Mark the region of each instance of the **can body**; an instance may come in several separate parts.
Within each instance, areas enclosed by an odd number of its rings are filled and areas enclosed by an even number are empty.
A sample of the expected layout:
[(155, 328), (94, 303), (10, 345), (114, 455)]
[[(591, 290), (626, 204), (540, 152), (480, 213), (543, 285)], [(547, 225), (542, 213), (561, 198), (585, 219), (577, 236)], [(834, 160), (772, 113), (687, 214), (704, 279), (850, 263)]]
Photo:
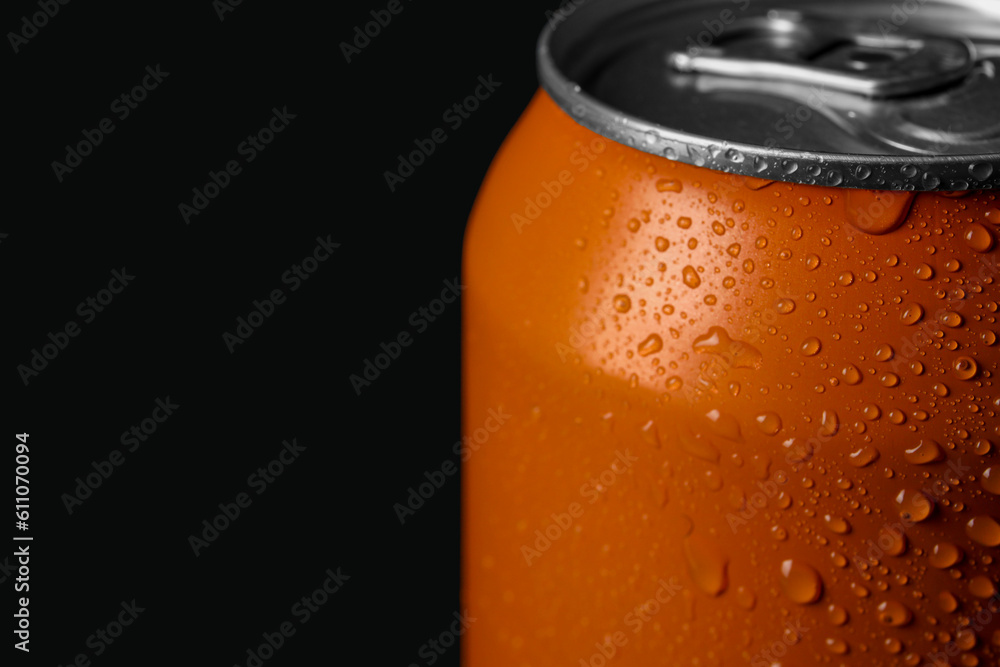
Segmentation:
[(1000, 651), (1000, 564), (1000, 471), (996, 451), (1000, 438), (997, 330), (1000, 270), (996, 245), (1000, 206), (993, 193), (880, 192), (761, 181), (674, 162), (607, 139), (582, 127), (540, 91), (498, 154), (477, 201), (465, 239), (463, 319), (463, 606), (475, 620), (463, 640), (463, 663), (471, 667), (573, 665), (866, 665), (995, 664)]

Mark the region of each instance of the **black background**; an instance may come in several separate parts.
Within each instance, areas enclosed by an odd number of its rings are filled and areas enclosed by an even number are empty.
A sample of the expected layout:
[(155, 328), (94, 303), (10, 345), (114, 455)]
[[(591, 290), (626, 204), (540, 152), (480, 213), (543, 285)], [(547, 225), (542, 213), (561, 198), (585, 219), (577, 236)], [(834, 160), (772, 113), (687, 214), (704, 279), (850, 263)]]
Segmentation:
[[(448, 628), (459, 602), (460, 481), (453, 477), (402, 526), (392, 507), (448, 459), (460, 434), (460, 307), (454, 304), (418, 335), (408, 319), (459, 275), (464, 224), (492, 157), (535, 91), (534, 43), (556, 1), (500, 4), (402, 0), (403, 10), (348, 64), (339, 47), (388, 2), (284, 3), (245, 0), (221, 19), (211, 1), (170, 4), (71, 1), (14, 52), (7, 37), (5, 214), (0, 223), (0, 273), (4, 288), (5, 400), (2, 407), (8, 521), (0, 560), (12, 553), (14, 434), (31, 433), (31, 656), (5, 647), (14, 664), (68, 665), (82, 652), (95, 664), (246, 665), (247, 652), (289, 620), (298, 632), (266, 664), (430, 664), (419, 648)], [(393, 193), (382, 175), (439, 126), (449, 138)], [(221, 337), (278, 287), (288, 298), (232, 355)], [(403, 330), (413, 334), (413, 344), (357, 396), (349, 379)], [(252, 504), (196, 558), (188, 540), (241, 492), (250, 492)], [(177, 208), (234, 158), (244, 169), (187, 225)], [(290, 613), (294, 603), (321, 586), (328, 568), (351, 577), (304, 626)], [(327, 236), (341, 247), (294, 293), (280, 277)], [(132, 599), (146, 611), (99, 657), (86, 642)], [(26, 386), (18, 370), (72, 319), (82, 330)], [(246, 482), (294, 437), (307, 450), (258, 496)], [(69, 515), (63, 498), (116, 449), (125, 462)], [(236, 148), (283, 107), (296, 117), (250, 164)], [(116, 128), (60, 182), (51, 167), (107, 117)], [(133, 453), (120, 443), (121, 434), (151, 415), (158, 397), (181, 406)], [(502, 85), (456, 130), (441, 115), (490, 75)], [(109, 107), (157, 65), (169, 75), (122, 121)], [(89, 324), (77, 312), (77, 305), (107, 287), (113, 269), (136, 276)], [(23, 30), (22, 18), (40, 12), (38, 2), (5, 3), (1, 20), (5, 34)], [(13, 577), (0, 574), (7, 610), (14, 607)], [(458, 665), (457, 646), (435, 664)], [(13, 645), (13, 621), (7, 613), (3, 635)]]

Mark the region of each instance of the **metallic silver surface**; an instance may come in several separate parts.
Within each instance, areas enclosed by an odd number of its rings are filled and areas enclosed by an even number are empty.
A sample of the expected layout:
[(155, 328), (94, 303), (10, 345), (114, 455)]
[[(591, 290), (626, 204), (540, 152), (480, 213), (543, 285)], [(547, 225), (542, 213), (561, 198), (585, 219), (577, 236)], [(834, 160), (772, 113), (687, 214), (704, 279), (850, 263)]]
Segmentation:
[(781, 181), (867, 189), (940, 190), (993, 189), (1000, 185), (1000, 3), (963, 0), (908, 0), (897, 4), (868, 0), (789, 0), (781, 3), (744, 0), (591, 0), (557, 15), (539, 38), (538, 63), (542, 86), (577, 122), (611, 139), (652, 154), (721, 171)]

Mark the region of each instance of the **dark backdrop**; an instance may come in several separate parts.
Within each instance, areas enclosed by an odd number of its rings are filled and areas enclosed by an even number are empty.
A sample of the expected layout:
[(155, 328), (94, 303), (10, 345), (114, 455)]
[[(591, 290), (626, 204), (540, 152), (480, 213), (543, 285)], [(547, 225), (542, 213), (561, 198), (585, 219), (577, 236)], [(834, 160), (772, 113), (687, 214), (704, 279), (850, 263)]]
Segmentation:
[[(449, 629), (458, 600), (460, 482), (452, 477), (403, 524), (392, 507), (448, 460), (459, 436), (460, 306), (450, 305), (432, 322), (420, 315), (459, 274), (464, 226), (479, 185), (496, 150), (536, 89), (533, 45), (555, 1), (502, 4), (401, 0), (393, 16), (386, 1), (326, 3), (239, 2), (148, 3), (17, 0), (3, 5), (8, 151), (0, 245), (6, 379), (1, 413), (7, 523), (0, 552), (0, 589), (12, 614), (29, 597), (31, 653), (4, 648), (15, 664), (139, 664), (248, 665), (267, 635), (281, 648), (261, 652), (264, 664), (458, 665), (457, 646), (440, 654), (424, 644)], [(17, 433), (28, 433), (30, 519), (26, 531), (14, 525)], [(439, 127), (448, 139), (392, 189), (383, 175)], [(405, 331), (413, 340), (367, 386), (350, 382), (392, 341)], [(460, 122), (444, 112), (475, 92), (482, 76), (495, 90)], [(353, 42), (373, 12), (389, 22), (347, 61), (340, 42)], [(18, 575), (14, 549), (29, 544), (28, 591), (15, 592)], [(14, 619), (7, 613), (3, 635), (13, 645)], [(279, 641), (282, 624), (296, 633)]]

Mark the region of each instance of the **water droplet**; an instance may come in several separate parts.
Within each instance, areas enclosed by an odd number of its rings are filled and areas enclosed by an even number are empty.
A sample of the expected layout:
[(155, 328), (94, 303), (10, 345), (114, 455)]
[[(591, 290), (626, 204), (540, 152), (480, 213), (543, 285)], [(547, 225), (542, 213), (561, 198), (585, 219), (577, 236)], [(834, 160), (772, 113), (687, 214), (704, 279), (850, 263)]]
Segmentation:
[(743, 608), (749, 610), (754, 609), (756, 602), (756, 597), (753, 592), (743, 586), (739, 586), (735, 591), (737, 603)]
[(827, 514), (828, 515), (824, 515), (824, 523), (831, 531), (837, 534), (847, 534), (851, 532), (851, 525), (847, 520), (839, 516)]
[(835, 603), (831, 603), (826, 610), (828, 620), (835, 626), (843, 626), (847, 621), (849, 617), (847, 610), (843, 607)]
[(814, 254), (810, 254), (804, 260), (806, 268), (810, 271), (814, 270), (820, 266), (821, 260), (819, 256)]
[(684, 540), (683, 548), (688, 564), (690, 575), (700, 589), (709, 595), (716, 596), (722, 593), (728, 585), (727, 574), (728, 560), (718, 547), (715, 541), (698, 535), (691, 535)]
[(696, 288), (701, 285), (701, 280), (695, 268), (690, 265), (688, 265), (683, 268), (682, 273), (683, 281), (689, 288)]
[(706, 413), (710, 428), (715, 434), (730, 440), (738, 441), (742, 441), (743, 439), (738, 420), (731, 415), (722, 412), (717, 409), (714, 409)]
[(641, 227), (641, 222), (637, 218), (633, 218), (628, 221), (627, 226), (628, 230), (633, 233), (638, 232)]
[(879, 380), (882, 385), (888, 387), (894, 387), (899, 384), (900, 380), (899, 376), (895, 374), (890, 372), (886, 372), (880, 376)]
[(985, 599), (993, 597), (997, 592), (997, 588), (991, 579), (984, 575), (976, 575), (969, 582), (969, 590), (974, 596)]
[(907, 546), (907, 540), (901, 528), (897, 525), (887, 524), (880, 529), (877, 543), (880, 548), (884, 549), (885, 553), (891, 556), (899, 556), (906, 552)]
[(1000, 495), (1000, 468), (994, 467), (988, 467), (981, 473), (981, 483), (984, 489), (991, 493)]
[(909, 212), (915, 198), (915, 192), (896, 192), (850, 189), (844, 191), (845, 207), (848, 222), (860, 231), (875, 235), (881, 235), (891, 232), (901, 225)]
[(682, 191), (683, 187), (681, 181), (670, 179), (659, 179), (656, 184), (656, 188), (658, 192), (674, 192), (678, 193)]
[(879, 622), (889, 627), (900, 627), (908, 625), (912, 620), (913, 616), (912, 612), (906, 607), (900, 603), (895, 601), (886, 601), (877, 606), (877, 614)]
[(940, 444), (933, 440), (929, 439), (922, 439), (914, 446), (905, 450), (905, 457), (908, 462), (918, 465), (923, 465), (943, 461), (946, 457), (945, 451)]
[(613, 301), (613, 305), (616, 311), (620, 313), (625, 313), (629, 311), (631, 307), (631, 301), (630, 297), (624, 294), (619, 294), (614, 297)]
[(922, 319), (924, 312), (923, 308), (921, 305), (914, 303), (909, 303), (904, 306), (900, 316), (903, 323), (907, 325), (914, 325)]
[(670, 245), (669, 240), (663, 237), (656, 237), (655, 242), (655, 246), (658, 251), (663, 252), (669, 249)]
[(661, 445), (658, 433), (654, 421), (650, 420), (640, 428), (640, 434), (643, 440), (648, 444), (657, 449), (659, 449)]
[(809, 337), (803, 341), (800, 347), (800, 352), (805, 356), (813, 356), (819, 353), (822, 348), (822, 343), (817, 337)]
[(843, 655), (847, 653), (849, 649), (848, 645), (842, 640), (838, 638), (827, 638), (825, 641), (825, 645), (830, 652), (839, 655)]
[(976, 361), (969, 357), (963, 356), (954, 360), (952, 367), (952, 371), (955, 376), (962, 380), (970, 380), (978, 373), (978, 365)]
[(732, 368), (748, 368), (759, 369), (762, 363), (762, 355), (756, 348), (742, 341), (732, 339), (724, 328), (715, 326), (709, 329), (708, 333), (697, 338), (692, 345), (692, 349), (698, 353), (708, 353), (718, 355), (724, 358)]
[(861, 180), (865, 180), (870, 177), (872, 172), (870, 168), (865, 165), (859, 165), (855, 172), (857, 179)]
[(951, 328), (957, 328), (963, 324), (963, 317), (956, 312), (950, 311), (940, 313), (939, 320), (942, 324)]
[(993, 173), (993, 166), (988, 163), (977, 163), (969, 166), (969, 173), (977, 180), (982, 181), (988, 180)]
[(941, 609), (947, 613), (954, 612), (958, 607), (959, 603), (956, 597), (948, 591), (941, 591), (938, 596), (938, 602)]
[(825, 410), (821, 415), (819, 431), (821, 435), (829, 437), (834, 435), (838, 432), (840, 424), (839, 422), (839, 418), (836, 412), (831, 410)]
[(857, 582), (851, 582), (849, 585), (849, 589), (852, 593), (854, 595), (859, 598), (866, 598), (870, 596), (871, 592), (866, 586)]
[(809, 565), (797, 560), (789, 559), (782, 562), (780, 570), (781, 576), (780, 582), (782, 589), (788, 598), (799, 604), (812, 604), (819, 600), (823, 591), (822, 579), (816, 570)]
[(886, 344), (882, 344), (876, 349), (875, 354), (876, 359), (883, 362), (892, 359), (894, 355), (894, 350), (890, 345)]
[(860, 370), (854, 364), (849, 364), (841, 370), (841, 375), (845, 383), (849, 385), (857, 385), (862, 381), (863, 377)]
[(662, 338), (657, 334), (650, 334), (638, 347), (638, 352), (640, 355), (645, 357), (660, 351), (663, 346)]
[(918, 168), (914, 165), (908, 164), (902, 167), (900, 171), (902, 175), (906, 178), (912, 178), (916, 176), (918, 172)]
[(855, 279), (854, 275), (851, 271), (847, 271), (842, 273), (838, 276), (837, 281), (840, 285), (845, 286), (849, 286), (853, 284)]
[(966, 242), (969, 247), (978, 252), (984, 253), (990, 251), (995, 243), (991, 232), (985, 227), (978, 223), (972, 223), (963, 235)]
[(777, 312), (781, 314), (788, 314), (792, 313), (795, 309), (796, 305), (793, 299), (787, 298), (783, 298), (777, 301), (776, 308)]
[(783, 425), (779, 415), (773, 412), (765, 412), (756, 416), (755, 420), (762, 432), (768, 435), (774, 435), (778, 433)]
[(909, 489), (903, 489), (897, 495), (895, 500), (899, 513), (900, 517), (907, 521), (919, 522), (925, 520), (931, 515), (934, 506), (931, 500), (921, 492)]
[(920, 263), (914, 270), (914, 275), (921, 280), (930, 280), (935, 275), (932, 267), (925, 263)]
[(856, 468), (861, 468), (866, 467), (871, 464), (879, 458), (879, 451), (870, 445), (864, 445), (849, 455), (849, 463)]
[(972, 518), (966, 524), (966, 534), (976, 542), (985, 546), (993, 547), (1000, 546), (1000, 526), (995, 519), (990, 516), (985, 515), (981, 515)]

